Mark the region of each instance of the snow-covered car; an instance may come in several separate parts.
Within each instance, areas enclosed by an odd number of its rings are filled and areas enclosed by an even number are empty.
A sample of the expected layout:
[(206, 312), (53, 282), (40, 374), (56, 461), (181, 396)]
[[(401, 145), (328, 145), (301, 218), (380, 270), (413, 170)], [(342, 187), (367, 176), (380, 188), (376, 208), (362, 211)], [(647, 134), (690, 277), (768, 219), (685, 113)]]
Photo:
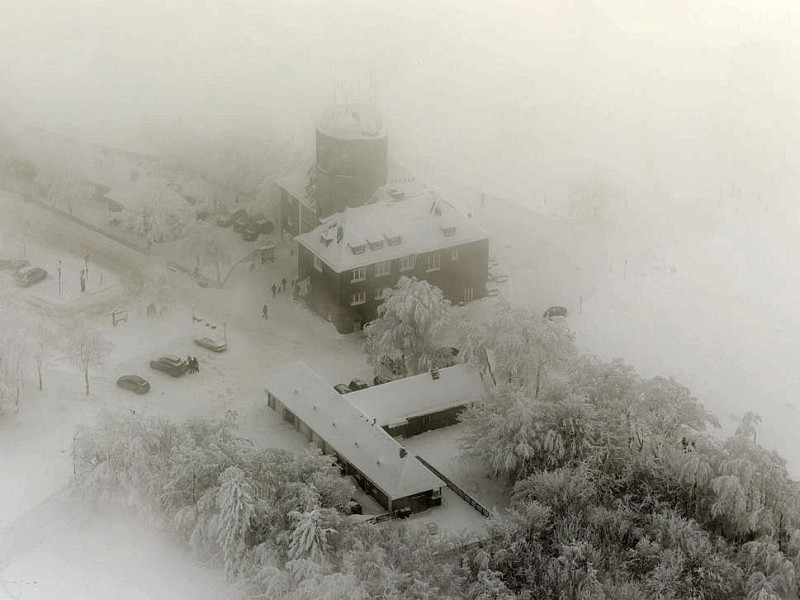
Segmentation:
[(21, 269), (16, 272), (15, 277), (17, 284), (23, 287), (27, 287), (44, 280), (47, 276), (47, 271), (40, 267), (33, 267), (29, 266)]
[(440, 368), (450, 367), (456, 365), (459, 361), (458, 356), (460, 352), (458, 348), (452, 347), (443, 347), (437, 349), (433, 357), (433, 366)]
[(335, 386), (334, 384), (334, 389), (340, 394), (346, 394), (351, 392), (352, 391), (347, 385), (343, 384), (336, 384)]
[(566, 317), (568, 313), (567, 309), (562, 306), (551, 306), (543, 313), (543, 318), (547, 319), (551, 319), (557, 317)]
[(21, 269), (30, 265), (30, 261), (26, 259), (20, 258), (5, 258), (0, 260), (0, 270), (12, 272), (15, 272)]
[(256, 218), (249, 221), (242, 232), (242, 238), (246, 241), (254, 241), (262, 234), (268, 234), (275, 230), (273, 222), (265, 218)]
[(120, 387), (134, 392), (138, 394), (142, 394), (147, 393), (150, 389), (150, 383), (143, 378), (137, 375), (125, 375), (119, 378), (118, 377), (116, 384)]
[(355, 378), (348, 384), (349, 390), (356, 391), (368, 388), (369, 386), (368, 384), (359, 378)]
[(187, 361), (175, 355), (165, 355), (157, 359), (150, 362), (150, 366), (152, 369), (164, 372), (174, 377), (178, 377), (188, 372), (189, 366)]
[(241, 217), (247, 215), (247, 214), (245, 209), (239, 209), (231, 213), (226, 215), (222, 215), (218, 217), (216, 222), (218, 226), (224, 227), (228, 227), (232, 225)]
[(205, 337), (194, 338), (194, 343), (200, 346), (215, 352), (222, 352), (226, 350), (228, 346), (226, 341), (206, 336)]

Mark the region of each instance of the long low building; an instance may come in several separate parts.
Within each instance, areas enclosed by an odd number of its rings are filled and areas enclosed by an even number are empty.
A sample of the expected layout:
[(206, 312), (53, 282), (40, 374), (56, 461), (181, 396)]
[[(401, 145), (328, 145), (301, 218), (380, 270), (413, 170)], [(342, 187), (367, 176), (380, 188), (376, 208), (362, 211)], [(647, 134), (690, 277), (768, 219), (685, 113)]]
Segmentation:
[(446, 485), (377, 424), (377, 419), (365, 415), (321, 378), (303, 362), (294, 362), (281, 368), (268, 377), (267, 390), (267, 402), (269, 407), (280, 415), (311, 442), (315, 443), (324, 453), (336, 456), (347, 474), (353, 475), (359, 484), (390, 512), (408, 507), (414, 513), (441, 504), (441, 488)]
[(454, 424), (458, 421), (458, 416), (465, 406), (479, 399), (484, 394), (484, 386), (479, 374), (465, 363), (400, 379), (347, 394), (346, 399), (362, 413), (375, 419), (377, 424), (393, 436), (401, 436), (407, 438), (420, 433)]

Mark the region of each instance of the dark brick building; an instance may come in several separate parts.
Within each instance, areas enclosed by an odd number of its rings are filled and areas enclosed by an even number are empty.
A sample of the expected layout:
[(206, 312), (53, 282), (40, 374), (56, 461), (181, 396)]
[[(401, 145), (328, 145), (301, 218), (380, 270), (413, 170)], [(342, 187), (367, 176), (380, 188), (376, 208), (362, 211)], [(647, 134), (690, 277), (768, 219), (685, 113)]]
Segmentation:
[(488, 269), (488, 236), (472, 221), (421, 183), (380, 188), (368, 205), (348, 209), (332, 216), (313, 230), (298, 236), (298, 270), (300, 280), (307, 285), (307, 301), (313, 310), (334, 324), (339, 332), (351, 332), (375, 318), (385, 290), (395, 286), (401, 276), (416, 277), (440, 288), (448, 300), (455, 303), (467, 302), (484, 296)]

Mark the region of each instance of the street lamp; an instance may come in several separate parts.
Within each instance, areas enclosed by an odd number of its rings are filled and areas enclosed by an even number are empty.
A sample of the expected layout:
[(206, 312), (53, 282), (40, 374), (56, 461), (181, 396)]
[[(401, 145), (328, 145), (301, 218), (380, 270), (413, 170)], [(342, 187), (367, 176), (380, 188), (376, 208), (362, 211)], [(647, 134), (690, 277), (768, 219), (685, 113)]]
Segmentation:
[(226, 322), (223, 322), (223, 332), (224, 340), (227, 341), (227, 329)]
[(85, 274), (87, 282), (88, 282), (89, 276), (89, 266), (88, 268), (90, 256), (88, 253), (85, 256)]
[(59, 259), (58, 264), (58, 289), (59, 297), (62, 293), (62, 260)]

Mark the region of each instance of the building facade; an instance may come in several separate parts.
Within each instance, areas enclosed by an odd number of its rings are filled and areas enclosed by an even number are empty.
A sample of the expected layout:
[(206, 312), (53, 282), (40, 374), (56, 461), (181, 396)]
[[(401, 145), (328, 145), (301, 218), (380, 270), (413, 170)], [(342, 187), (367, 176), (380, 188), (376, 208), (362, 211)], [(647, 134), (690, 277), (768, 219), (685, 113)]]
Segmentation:
[(424, 186), (417, 183), (397, 188), (383, 188), (376, 193), (371, 204), (356, 208), (349, 208), (308, 233), (298, 236), (298, 271), (300, 280), (307, 281), (307, 301), (311, 309), (334, 324), (340, 333), (356, 330), (375, 318), (387, 289), (394, 287), (402, 276), (415, 277), (441, 289), (445, 298), (456, 304), (465, 303), (484, 296), (488, 270), (488, 236), (469, 219)]

